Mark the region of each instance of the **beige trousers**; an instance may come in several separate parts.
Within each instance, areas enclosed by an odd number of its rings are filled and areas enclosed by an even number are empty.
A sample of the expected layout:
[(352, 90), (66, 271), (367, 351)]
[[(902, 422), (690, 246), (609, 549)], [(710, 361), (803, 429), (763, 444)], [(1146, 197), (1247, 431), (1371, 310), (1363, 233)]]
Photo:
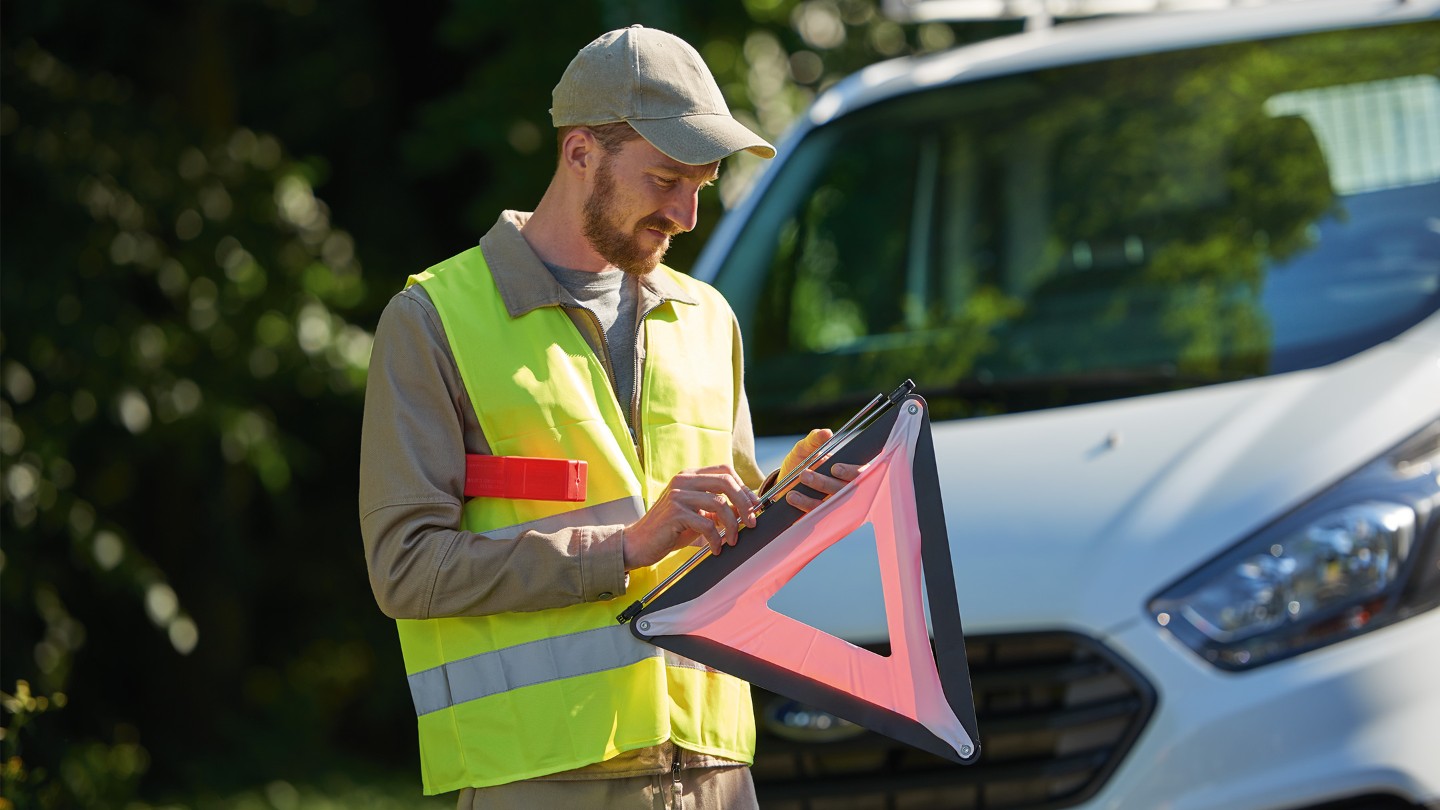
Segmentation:
[(683, 769), (678, 784), (670, 774), (560, 781), (532, 780), (486, 788), (462, 790), (459, 795), (458, 810), (650, 810), (759, 810), (750, 769), (744, 766)]

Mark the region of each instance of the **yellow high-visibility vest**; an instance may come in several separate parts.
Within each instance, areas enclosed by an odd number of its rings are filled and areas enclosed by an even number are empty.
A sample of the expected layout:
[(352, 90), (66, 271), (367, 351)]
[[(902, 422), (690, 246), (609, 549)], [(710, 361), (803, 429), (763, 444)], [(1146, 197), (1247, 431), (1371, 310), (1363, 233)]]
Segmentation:
[[(579, 459), (588, 462), (588, 488), (584, 504), (477, 497), (464, 503), (461, 528), (503, 543), (527, 530), (634, 522), (663, 492), (672, 476), (683, 469), (730, 463), (733, 426), (732, 323), (728, 308), (714, 289), (662, 266), (658, 269), (683, 287), (696, 304), (667, 301), (645, 316), (638, 452), (602, 364), (563, 309), (549, 305), (511, 319), (478, 245), (410, 279), (424, 287), (436, 308), (483, 431), (494, 455)], [(641, 642), (615, 617), (694, 553), (686, 548), (649, 568), (630, 571), (629, 592), (611, 600), (533, 612), (397, 621), (405, 665), (417, 711), (425, 794), (501, 784), (586, 766), (627, 751), (672, 740), (684, 749), (753, 762), (755, 731), (748, 684)]]

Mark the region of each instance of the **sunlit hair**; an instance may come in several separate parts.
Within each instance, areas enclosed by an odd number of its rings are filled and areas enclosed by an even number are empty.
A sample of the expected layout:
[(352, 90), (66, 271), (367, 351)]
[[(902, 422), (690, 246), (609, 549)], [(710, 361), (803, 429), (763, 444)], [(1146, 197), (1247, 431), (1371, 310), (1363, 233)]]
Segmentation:
[(585, 126), (577, 125), (559, 127), (557, 134), (557, 149), (563, 149), (563, 143), (570, 132), (577, 129), (587, 129), (592, 132), (604, 152), (608, 155), (613, 155), (619, 152), (625, 143), (642, 137), (628, 122), (620, 121), (611, 123)]

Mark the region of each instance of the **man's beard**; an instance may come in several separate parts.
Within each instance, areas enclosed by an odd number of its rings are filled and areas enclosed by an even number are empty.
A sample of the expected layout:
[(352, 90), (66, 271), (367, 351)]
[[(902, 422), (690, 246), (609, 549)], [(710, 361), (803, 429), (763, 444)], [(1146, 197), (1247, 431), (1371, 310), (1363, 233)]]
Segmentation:
[(613, 207), (617, 195), (614, 179), (607, 165), (603, 161), (596, 170), (595, 187), (585, 201), (583, 212), (583, 233), (594, 250), (610, 264), (632, 275), (643, 275), (653, 270), (663, 259), (669, 245), (668, 239), (657, 248), (646, 248), (640, 241), (640, 234), (647, 229), (654, 229), (672, 236), (681, 231), (672, 222), (658, 215), (645, 216), (629, 234), (608, 220), (607, 214)]

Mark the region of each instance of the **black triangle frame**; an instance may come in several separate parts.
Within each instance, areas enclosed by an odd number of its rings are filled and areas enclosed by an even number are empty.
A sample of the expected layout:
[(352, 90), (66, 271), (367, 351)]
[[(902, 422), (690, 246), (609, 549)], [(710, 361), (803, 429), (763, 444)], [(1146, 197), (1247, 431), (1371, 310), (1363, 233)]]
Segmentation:
[[(979, 734), (940, 489), (928, 407), (922, 397), (911, 394), (882, 414), (831, 457), (830, 461), (862, 465), (875, 457), (884, 446), (901, 410), (915, 402), (923, 414), (912, 463), (912, 474), (921, 544), (921, 565), (930, 613), (934, 662), (946, 701), (975, 745), (958, 751), (917, 721), (806, 676), (703, 637), (681, 634), (652, 636), (644, 632), (645, 615), (698, 598), (795, 523), (804, 514), (781, 499), (758, 517), (756, 527), (745, 531), (737, 545), (708, 558), (651, 601), (630, 622), (632, 633), (638, 638), (740, 678), (768, 690), (815, 707), (951, 761), (972, 765), (979, 757)], [(815, 498), (821, 494), (802, 486), (797, 488)]]

